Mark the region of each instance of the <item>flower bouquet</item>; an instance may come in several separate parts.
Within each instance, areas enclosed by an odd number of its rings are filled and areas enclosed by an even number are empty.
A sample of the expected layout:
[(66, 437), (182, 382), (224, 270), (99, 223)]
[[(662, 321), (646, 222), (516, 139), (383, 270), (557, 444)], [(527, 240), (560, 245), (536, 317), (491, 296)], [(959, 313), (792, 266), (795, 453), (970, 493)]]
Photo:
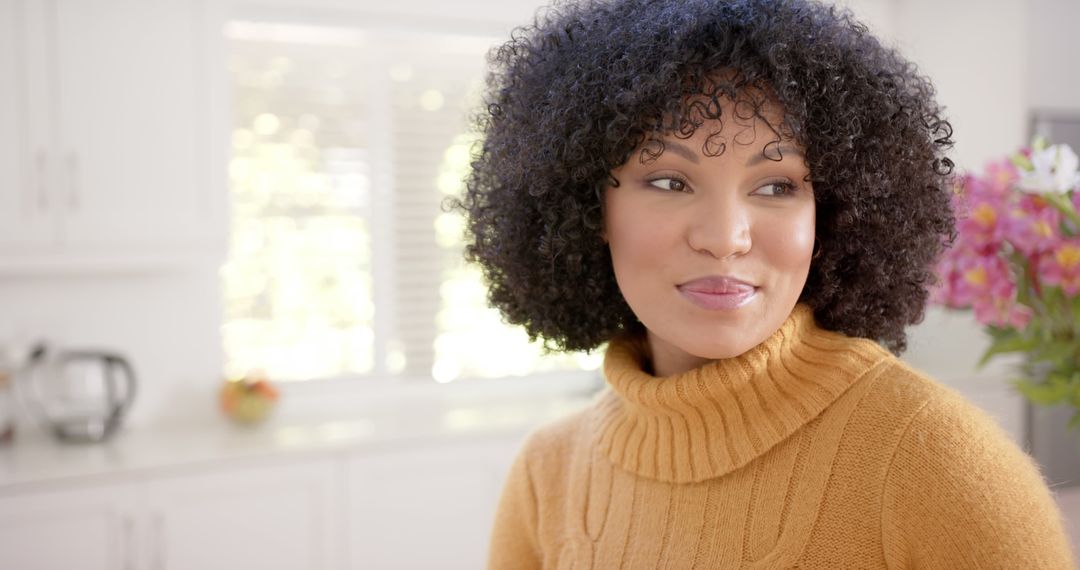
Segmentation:
[(1077, 409), (1069, 423), (1070, 428), (1080, 427), (1080, 214), (1080, 177), (1078, 156), (1068, 145), (1052, 145), (1038, 138), (1031, 146), (1004, 160), (989, 164), (982, 176), (968, 174), (959, 179), (952, 198), (957, 220), (957, 240), (938, 262), (939, 283), (932, 292), (931, 301), (955, 309), (971, 309), (993, 340), (979, 363), (980, 367), (996, 355), (1019, 352), (1025, 355), (1021, 378), (1012, 383), (1031, 402), (1044, 405), (1068, 403)]

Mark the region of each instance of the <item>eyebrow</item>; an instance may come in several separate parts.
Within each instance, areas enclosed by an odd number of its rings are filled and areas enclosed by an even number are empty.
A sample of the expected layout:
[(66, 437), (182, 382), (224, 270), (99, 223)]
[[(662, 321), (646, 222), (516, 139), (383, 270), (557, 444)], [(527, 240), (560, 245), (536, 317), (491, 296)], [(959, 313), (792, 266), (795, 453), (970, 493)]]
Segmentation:
[[(801, 158), (805, 160), (805, 157), (799, 149), (789, 144), (782, 144), (774, 148), (775, 154), (758, 153), (749, 158), (746, 163), (746, 166), (754, 166), (766, 161), (779, 162), (773, 159), (779, 154), (780, 160), (788, 156)], [(663, 142), (665, 151), (669, 150), (682, 157), (694, 163), (699, 163), (699, 158), (697, 153), (681, 143), (669, 140)]]
[(665, 151), (669, 150), (682, 157), (696, 164), (699, 163), (699, 158), (697, 154), (688, 147), (680, 143), (673, 141), (663, 141), (663, 147)]
[[(796, 157), (805, 160), (805, 157), (799, 149), (789, 144), (782, 144), (774, 147), (776, 154), (772, 154), (760, 153), (756, 154), (746, 161), (746, 166), (754, 166), (765, 161), (778, 162), (788, 156)], [(778, 155), (780, 159), (773, 159)], [(766, 145), (767, 150), (770, 145)]]

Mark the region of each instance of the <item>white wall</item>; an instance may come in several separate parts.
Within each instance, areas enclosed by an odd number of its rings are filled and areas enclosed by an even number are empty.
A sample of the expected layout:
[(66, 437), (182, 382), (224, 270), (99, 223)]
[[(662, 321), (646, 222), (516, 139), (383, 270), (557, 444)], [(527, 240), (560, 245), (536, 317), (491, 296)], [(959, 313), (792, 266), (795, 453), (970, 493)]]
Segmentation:
[(1076, 39), (1080, 31), (1080, 2), (1073, 0), (1029, 0), (1029, 43), (1028, 72), (1025, 79), (1029, 92), (1029, 104), (1035, 109), (1062, 111), (1080, 114), (1080, 47)]
[(223, 352), (219, 334), (221, 320), (220, 289), (217, 267), (209, 265), (150, 275), (127, 274), (72, 277), (19, 277), (3, 276), (0, 280), (0, 336), (21, 336), (28, 340), (42, 337), (65, 346), (121, 351), (132, 359), (140, 389), (128, 424), (176, 421), (202, 421), (216, 417), (215, 389), (221, 380)]
[(1028, 88), (1026, 83), (1028, 60), (1028, 10), (1025, 2), (1013, 0), (907, 0), (897, 3), (896, 32), (899, 47), (933, 80), (955, 130), (955, 160), (961, 169), (981, 169), (987, 160), (1000, 157), (1026, 143), (1027, 127)]

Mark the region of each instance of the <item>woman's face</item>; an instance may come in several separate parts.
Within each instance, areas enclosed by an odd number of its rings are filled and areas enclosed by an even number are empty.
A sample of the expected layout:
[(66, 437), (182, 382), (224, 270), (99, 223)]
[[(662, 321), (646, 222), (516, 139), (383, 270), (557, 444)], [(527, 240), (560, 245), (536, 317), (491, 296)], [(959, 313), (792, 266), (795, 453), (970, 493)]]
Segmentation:
[[(778, 138), (764, 120), (735, 118), (729, 101), (723, 108), (723, 123), (708, 120), (688, 139), (665, 136), (663, 153), (654, 160), (636, 150), (625, 164), (611, 172), (621, 185), (607, 188), (604, 195), (604, 238), (610, 246), (614, 272), (623, 297), (647, 329), (654, 375), (663, 376), (684, 372), (712, 360), (738, 356), (771, 336), (789, 316), (800, 296), (809, 271), (815, 238), (815, 203), (802, 150), (791, 141), (773, 142)], [(766, 106), (765, 113), (773, 124), (779, 124), (779, 112)], [(704, 149), (715, 155), (717, 141), (726, 145), (719, 156), (705, 156)]]

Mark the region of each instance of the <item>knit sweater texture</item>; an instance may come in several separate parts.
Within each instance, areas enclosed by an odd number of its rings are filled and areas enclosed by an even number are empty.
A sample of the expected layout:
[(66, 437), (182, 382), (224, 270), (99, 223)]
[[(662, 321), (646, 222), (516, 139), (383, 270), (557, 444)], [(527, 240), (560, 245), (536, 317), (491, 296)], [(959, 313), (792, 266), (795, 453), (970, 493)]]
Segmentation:
[(777, 332), (749, 352), (673, 376), (655, 377), (645, 371), (647, 358), (640, 344), (620, 339), (609, 344), (603, 364), (607, 387), (584, 409), (531, 433), (511, 468), (498, 506), (490, 550), (490, 570), (569, 569), (860, 568), (972, 568), (1067, 569), (1074, 565), (1062, 517), (1037, 466), (989, 416), (953, 390), (916, 371), (873, 342), (819, 329), (808, 306), (799, 304)]

